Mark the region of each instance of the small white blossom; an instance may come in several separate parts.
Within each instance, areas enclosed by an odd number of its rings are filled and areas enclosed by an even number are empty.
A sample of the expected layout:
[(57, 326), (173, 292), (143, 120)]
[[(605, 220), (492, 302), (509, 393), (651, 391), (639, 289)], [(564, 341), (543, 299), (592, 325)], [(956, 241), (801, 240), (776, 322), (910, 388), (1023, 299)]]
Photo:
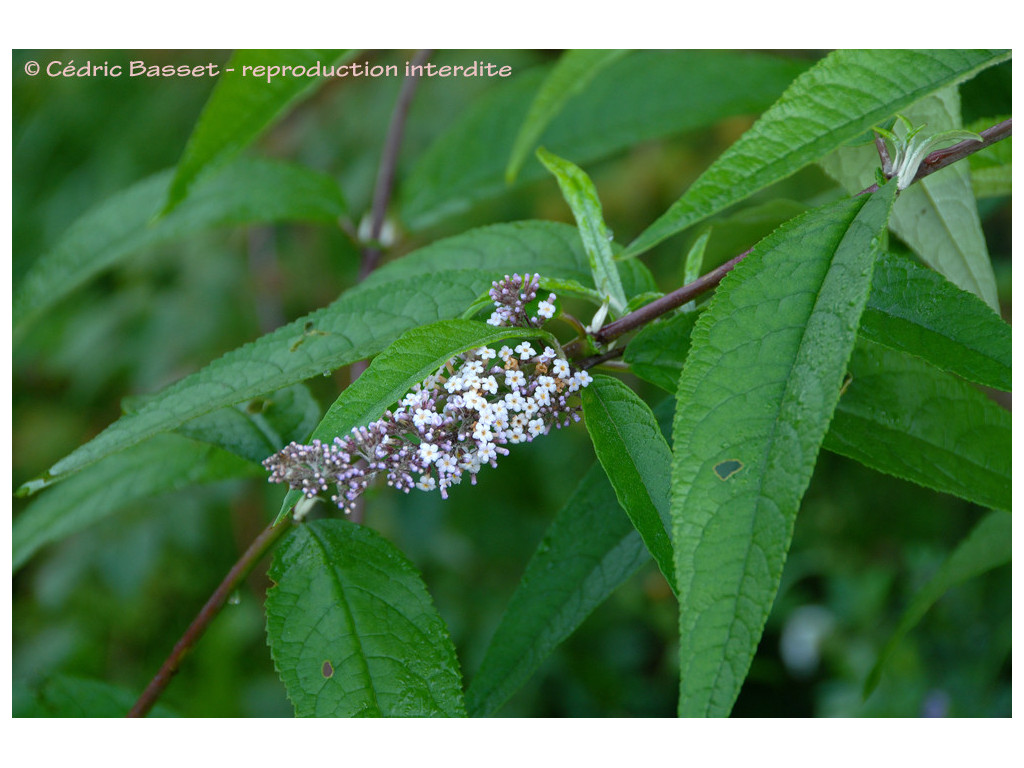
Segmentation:
[(433, 490), (437, 485), (434, 477), (427, 475), (422, 475), (416, 485), (420, 490), (427, 491)]
[(439, 448), (433, 444), (424, 442), (420, 444), (418, 451), (420, 458), (427, 464), (433, 463), (437, 458), (439, 454)]
[(506, 406), (513, 411), (521, 411), (525, 405), (525, 400), (517, 390), (506, 395), (504, 399)]
[(508, 386), (518, 390), (525, 385), (525, 376), (523, 372), (519, 370), (510, 370), (505, 373), (505, 384)]
[(502, 346), (498, 354), (502, 361), (507, 363), (512, 356), (513, 350), (506, 346)]
[(559, 358), (553, 361), (552, 370), (555, 376), (563, 378), (568, 378), (571, 372), (568, 363), (563, 359)]
[(536, 354), (535, 351), (528, 341), (525, 341), (516, 346), (515, 350), (519, 355), (521, 360), (527, 360)]
[(541, 301), (538, 306), (537, 315), (546, 319), (550, 319), (555, 314), (555, 305), (547, 301)]
[(497, 354), (494, 349), (485, 346), (474, 350), (474, 354), (480, 359), (485, 360), (490, 360), (495, 358)]
[(542, 419), (533, 419), (528, 424), (528, 431), (533, 438), (545, 433), (545, 426)]

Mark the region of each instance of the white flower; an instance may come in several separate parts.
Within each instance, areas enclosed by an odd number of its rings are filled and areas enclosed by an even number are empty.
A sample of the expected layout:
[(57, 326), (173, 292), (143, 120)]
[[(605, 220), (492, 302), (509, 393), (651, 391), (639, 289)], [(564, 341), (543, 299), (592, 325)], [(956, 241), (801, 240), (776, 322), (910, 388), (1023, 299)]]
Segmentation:
[(502, 317), (497, 310), (490, 315), (486, 322), (488, 325), (495, 326), (501, 326), (503, 321)]
[(466, 407), (478, 411), (487, 407), (488, 404), (486, 399), (481, 394), (475, 390), (466, 393), (463, 398)]
[(480, 381), (480, 388), (485, 391), (491, 394), (496, 394), (498, 388), (498, 384), (494, 376), (488, 376), (488, 377)]
[(438, 458), (439, 450), (437, 446), (433, 444), (424, 442), (420, 444), (418, 451), (420, 458), (428, 465), (434, 462)]
[(433, 490), (436, 486), (436, 481), (432, 476), (422, 475), (416, 485), (420, 490), (427, 491)]
[(535, 391), (538, 393), (543, 392), (550, 393), (555, 391), (557, 387), (556, 384), (555, 379), (550, 376), (542, 375), (537, 378), (537, 387)]
[(535, 351), (528, 341), (525, 341), (516, 346), (515, 350), (520, 356), (520, 360), (526, 360), (535, 355)]
[(475, 350), (474, 353), (477, 357), (483, 360), (489, 360), (495, 358), (497, 354), (495, 350), (485, 346)]
[(570, 376), (570, 369), (568, 363), (563, 359), (559, 358), (554, 361), (552, 368), (552, 372), (558, 377), (566, 378)]
[(537, 437), (545, 432), (545, 426), (542, 419), (533, 419), (528, 424), (528, 431), (532, 437)]
[(515, 411), (521, 411), (525, 405), (525, 400), (518, 391), (511, 392), (505, 396), (504, 401), (508, 409)]
[(477, 421), (473, 434), (474, 439), (482, 443), (486, 443), (491, 441), (493, 436), (490, 427)]
[(537, 312), (538, 316), (548, 319), (554, 316), (555, 306), (551, 303), (547, 301), (540, 301)]
[(465, 375), (468, 373), (478, 375), (482, 373), (484, 365), (481, 361), (473, 360), (465, 363), (462, 367), (461, 372)]
[(574, 380), (578, 383), (580, 387), (585, 387), (594, 380), (586, 370), (582, 370), (574, 374)]
[(535, 403), (540, 406), (550, 405), (551, 400), (550, 391), (546, 389), (538, 388), (532, 397)]
[(430, 425), (434, 425), (434, 417), (437, 415), (432, 410), (424, 409), (416, 409), (413, 419), (414, 426), (423, 427)]
[(525, 385), (525, 377), (522, 371), (518, 370), (510, 370), (505, 373), (505, 384), (514, 389), (518, 389)]
[(480, 464), (486, 463), (496, 459), (497, 455), (493, 443), (485, 442), (480, 445), (475, 457), (475, 460)]
[(507, 346), (502, 346), (498, 354), (502, 361), (506, 363), (512, 357), (513, 351)]
[(541, 362), (546, 362), (555, 358), (557, 354), (556, 351), (549, 346), (546, 346), (543, 352), (540, 356)]
[(458, 463), (450, 454), (445, 453), (438, 458), (435, 464), (441, 474), (451, 475), (457, 473), (459, 468)]

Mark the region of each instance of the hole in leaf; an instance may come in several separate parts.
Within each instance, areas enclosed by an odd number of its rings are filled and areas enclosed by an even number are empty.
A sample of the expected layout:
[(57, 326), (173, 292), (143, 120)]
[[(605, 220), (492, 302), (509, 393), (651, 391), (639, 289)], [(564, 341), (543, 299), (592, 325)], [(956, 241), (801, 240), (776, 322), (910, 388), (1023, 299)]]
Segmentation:
[(718, 463), (713, 467), (714, 471), (721, 481), (725, 481), (729, 479), (744, 468), (744, 463), (737, 459), (729, 459)]
[(334, 668), (330, 661), (324, 661), (322, 667), (322, 673), (324, 678), (328, 679), (332, 677), (334, 673)]

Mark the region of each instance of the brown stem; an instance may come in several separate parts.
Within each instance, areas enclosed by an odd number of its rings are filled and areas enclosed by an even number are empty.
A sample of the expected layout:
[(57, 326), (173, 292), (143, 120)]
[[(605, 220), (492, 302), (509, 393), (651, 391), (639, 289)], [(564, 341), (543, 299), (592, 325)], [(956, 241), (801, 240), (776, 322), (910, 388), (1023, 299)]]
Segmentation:
[[(593, 334), (594, 342), (604, 344), (659, 317), (717, 286), (728, 272), (747, 256), (754, 249), (749, 249), (694, 281), (612, 322)], [(1008, 119), (981, 132), (982, 141), (966, 140), (951, 147), (933, 152), (925, 158), (911, 184), (945, 167), (1010, 136), (1012, 132), (1012, 119)], [(878, 190), (878, 185), (874, 184), (857, 193), (861, 195)]]
[(267, 527), (253, 542), (231, 569), (189, 626), (159, 670), (130, 711), (127, 717), (144, 717), (150, 710), (178, 670), (183, 659), (199, 639), (234, 591), (269, 550), (291, 526), (291, 517), (282, 517), (278, 522)]
[[(408, 111), (420, 77), (411, 75), (404, 78), (389, 124), (375, 186), (371, 212), (370, 243), (363, 248), (359, 279), (362, 280), (376, 268), (382, 254), (378, 244), (392, 192), (396, 168)], [(420, 50), (410, 63), (415, 67), (423, 65), (432, 54), (432, 50)]]

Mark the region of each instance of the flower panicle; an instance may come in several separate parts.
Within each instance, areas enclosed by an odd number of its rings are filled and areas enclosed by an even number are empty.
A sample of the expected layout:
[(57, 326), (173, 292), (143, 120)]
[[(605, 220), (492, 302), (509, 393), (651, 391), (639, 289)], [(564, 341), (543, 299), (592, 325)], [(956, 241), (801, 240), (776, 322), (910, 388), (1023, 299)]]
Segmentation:
[[(452, 358), (435, 373), (413, 388), (394, 408), (375, 421), (325, 443), (314, 439), (308, 446), (293, 442), (264, 461), (271, 482), (286, 483), (309, 499), (328, 498), (340, 509), (350, 514), (357, 499), (375, 478), (383, 475), (388, 485), (405, 492), (438, 490), (445, 499), (450, 488), (468, 477), (473, 485), (483, 466), (497, 467), (498, 456), (508, 455), (510, 445), (525, 443), (580, 419), (578, 392), (593, 380), (585, 370), (575, 370), (549, 346), (538, 352), (528, 340), (514, 347), (479, 347)], [(526, 319), (532, 327), (537, 319), (526, 316), (525, 306), (536, 297), (539, 276), (515, 276), (494, 283), (491, 294), (503, 322)], [(554, 293), (539, 307), (538, 316), (547, 317), (547, 303), (553, 315)]]

